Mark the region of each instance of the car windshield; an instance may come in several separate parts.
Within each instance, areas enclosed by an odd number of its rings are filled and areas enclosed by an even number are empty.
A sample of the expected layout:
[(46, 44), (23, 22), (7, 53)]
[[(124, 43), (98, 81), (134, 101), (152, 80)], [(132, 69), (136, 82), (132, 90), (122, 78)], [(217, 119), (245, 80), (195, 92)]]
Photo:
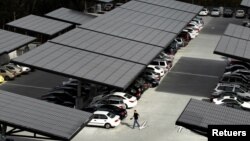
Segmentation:
[(115, 117), (115, 114), (109, 112), (107, 115), (108, 117), (113, 118)]
[(237, 13), (244, 13), (244, 11), (242, 10), (238, 10)]
[(132, 98), (132, 95), (128, 94), (126, 94), (123, 96), (129, 99)]
[(242, 104), (245, 102), (241, 99), (239, 98), (238, 98), (237, 97), (237, 101)]
[(160, 67), (156, 66), (155, 69), (160, 70)]
[(217, 12), (220, 10), (215, 8), (211, 11)]

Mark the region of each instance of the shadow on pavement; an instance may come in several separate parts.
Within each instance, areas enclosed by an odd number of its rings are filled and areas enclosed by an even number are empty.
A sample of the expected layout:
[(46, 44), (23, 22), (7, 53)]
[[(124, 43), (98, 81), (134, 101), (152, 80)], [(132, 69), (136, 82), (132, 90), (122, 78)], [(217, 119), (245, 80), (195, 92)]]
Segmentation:
[(130, 125), (130, 124), (125, 122), (121, 122), (121, 125), (124, 125), (132, 129), (132, 125)]
[(156, 90), (156, 91), (161, 92), (173, 93), (174, 94), (189, 95), (196, 96), (209, 97), (212, 91), (218, 82), (220, 78), (224, 71), (225, 65), (226, 65), (225, 61), (213, 60), (195, 58), (183, 57), (179, 59), (179, 60), (174, 66), (171, 70), (164, 78)]

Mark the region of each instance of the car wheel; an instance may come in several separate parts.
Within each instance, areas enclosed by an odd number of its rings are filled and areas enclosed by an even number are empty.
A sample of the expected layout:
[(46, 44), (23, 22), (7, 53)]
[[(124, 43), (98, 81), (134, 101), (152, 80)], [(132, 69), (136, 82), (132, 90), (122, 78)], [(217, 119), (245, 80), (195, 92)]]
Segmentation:
[(10, 77), (9, 76), (5, 76), (4, 79), (5, 80), (10, 80)]
[(107, 129), (111, 128), (111, 125), (108, 123), (107, 123), (103, 126)]

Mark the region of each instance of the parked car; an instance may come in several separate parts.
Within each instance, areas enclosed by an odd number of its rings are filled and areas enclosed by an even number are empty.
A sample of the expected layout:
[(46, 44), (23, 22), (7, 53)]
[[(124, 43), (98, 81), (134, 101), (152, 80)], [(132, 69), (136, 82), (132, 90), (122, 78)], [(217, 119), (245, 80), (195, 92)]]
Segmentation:
[(66, 101), (62, 99), (61, 98), (56, 96), (50, 95), (51, 96), (42, 97), (41, 100), (51, 103), (52, 103), (64, 106), (73, 108), (75, 105), (75, 103), (68, 101)]
[(153, 87), (153, 88), (158, 86), (159, 85), (159, 81), (156, 80), (150, 77), (146, 76), (142, 77), (148, 82), (152, 85), (149, 87)]
[(189, 25), (188, 23), (186, 27), (189, 27), (197, 31), (199, 31), (203, 28), (201, 27), (197, 24), (194, 22), (190, 22)]
[(246, 102), (245, 102), (236, 96), (225, 96), (220, 98), (215, 98), (214, 97), (213, 102), (218, 105), (223, 105), (228, 107), (232, 107), (239, 106), (243, 109), (248, 110), (250, 109), (250, 103)]
[(3, 66), (5, 68), (6, 68), (16, 76), (18, 76), (22, 74), (22, 69), (17, 67), (13, 65), (8, 64)]
[(116, 115), (119, 115), (121, 120), (127, 117), (127, 110), (125, 109), (119, 108), (115, 106), (111, 105), (103, 105), (99, 107), (86, 107), (81, 110), (88, 112), (93, 113), (96, 111), (107, 111), (112, 113)]
[(122, 92), (115, 92), (106, 96), (109, 97), (113, 97), (122, 98), (126, 106), (126, 108), (132, 108), (136, 106), (137, 105), (137, 101), (136, 97), (126, 93)]
[(232, 9), (228, 8), (225, 8), (223, 12), (223, 17), (233, 17), (233, 13), (234, 13)]
[(46, 97), (48, 97), (53, 96), (58, 97), (64, 101), (69, 101), (73, 103), (75, 102), (75, 96), (72, 95), (66, 91), (62, 90), (56, 90), (49, 92), (41, 97), (43, 98), (41, 99), (46, 99)]
[(192, 38), (190, 39), (193, 39), (198, 35), (192, 31), (185, 29), (183, 29), (182, 32), (186, 32), (188, 34), (190, 34), (188, 35)]
[(209, 14), (209, 10), (207, 8), (203, 8), (199, 13), (200, 16), (207, 16)]
[(193, 29), (189, 27), (187, 27), (183, 29), (186, 30), (193, 35), (191, 37), (194, 35), (194, 38), (198, 36), (199, 34), (199, 32), (198, 31)]
[(157, 66), (165, 70), (163, 71), (166, 72), (171, 68), (172, 63), (161, 59), (157, 59), (153, 60), (150, 64), (151, 65)]
[(218, 82), (223, 83), (238, 84), (243, 85), (246, 87), (249, 87), (250, 85), (249, 81), (247, 81), (243, 78), (239, 76), (229, 75), (223, 75), (223, 76), (220, 80), (220, 81)]
[(221, 91), (223, 91), (234, 92), (238, 94), (236, 95), (246, 100), (250, 100), (250, 94), (247, 88), (241, 85), (235, 84), (234, 84), (218, 83), (215, 89), (214, 88), (214, 93), (211, 94), (215, 96), (218, 95), (219, 95)]
[(212, 8), (210, 15), (213, 16), (218, 16), (218, 18), (221, 14), (220, 9), (218, 8)]
[(137, 101), (138, 100), (141, 98), (142, 92), (132, 86), (128, 87), (130, 88), (127, 88), (126, 92), (136, 97)]
[(237, 18), (245, 18), (245, 17), (246, 14), (244, 10), (240, 9), (236, 11), (235, 16)]
[(4, 77), (5, 80), (13, 80), (15, 77), (15, 75), (6, 68), (0, 67), (0, 75)]
[(249, 80), (250, 76), (250, 70), (241, 69), (237, 69), (239, 70), (236, 70), (232, 72), (227, 72), (223, 74), (241, 74), (248, 78)]
[(159, 74), (160, 74), (161, 77), (163, 77), (165, 73), (163, 68), (158, 67), (160, 66), (148, 65), (146, 69), (153, 71)]
[[(227, 96), (237, 96), (237, 93), (235, 92), (225, 91), (221, 91), (219, 92), (215, 92), (215, 94), (212, 93), (211, 95), (211, 99), (216, 98)], [(211, 100), (211, 102), (212, 102), (212, 101)]]
[[(195, 23), (199, 26), (200, 30), (202, 29), (204, 25), (204, 21), (202, 20), (200, 20), (196, 18), (192, 19), (191, 23)], [(197, 31), (199, 31), (198, 29)]]
[(249, 70), (249, 68), (243, 65), (240, 65), (236, 64), (234, 65), (228, 66), (225, 68), (225, 72), (232, 72), (240, 69)]
[(191, 38), (189, 33), (185, 32), (180, 32), (178, 35), (178, 37), (183, 39), (185, 42), (189, 42), (192, 38)]
[[(30, 67), (23, 66), (16, 64), (17, 68), (18, 67), (19, 68), (21, 68), (23, 74), (24, 73), (25, 74), (26, 73), (30, 73), (28, 72), (32, 71)], [(15, 65), (15, 64), (12, 64), (14, 65)], [(11, 63), (10, 62), (10, 64), (11, 64)]]
[(107, 111), (96, 111), (92, 114), (94, 114), (92, 119), (89, 121), (87, 125), (95, 126), (99, 126), (104, 127), (107, 129), (112, 128), (110, 127), (115, 127), (119, 125), (121, 121), (119, 116)]
[(123, 99), (122, 98), (112, 97), (108, 97), (106, 98), (94, 101), (92, 101), (89, 105), (89, 107), (99, 107), (103, 105), (112, 105), (116, 106), (120, 108), (126, 109), (126, 106)]
[(242, 26), (249, 27), (250, 27), (250, 22), (248, 21), (243, 21), (242, 24)]
[(0, 76), (0, 83), (3, 83), (4, 82), (4, 78), (1, 74)]
[(160, 81), (161, 78), (159, 73), (155, 73), (154, 71), (148, 71), (146, 70), (143, 75), (146, 76), (150, 77), (159, 81)]

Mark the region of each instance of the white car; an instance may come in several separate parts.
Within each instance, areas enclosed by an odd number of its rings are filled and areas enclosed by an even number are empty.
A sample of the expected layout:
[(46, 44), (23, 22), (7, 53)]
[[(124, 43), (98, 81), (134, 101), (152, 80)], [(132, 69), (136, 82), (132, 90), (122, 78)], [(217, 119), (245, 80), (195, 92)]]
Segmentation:
[(243, 10), (237, 10), (235, 14), (235, 17), (240, 18), (244, 18), (245, 16), (245, 11)]
[(186, 27), (190, 27), (194, 29), (195, 30), (199, 31), (203, 28), (197, 24), (197, 23), (193, 21), (194, 22), (190, 22)]
[(27, 73), (31, 71), (31, 68), (25, 66), (15, 65), (20, 68), (21, 68), (22, 72), (23, 73)]
[(189, 31), (190, 30), (183, 29), (182, 32), (185, 32), (190, 35), (191, 39), (193, 39), (198, 35)]
[(240, 105), (241, 108), (246, 109), (250, 109), (250, 103), (246, 102), (244, 102), (244, 101), (240, 99), (235, 96), (226, 96), (219, 98), (215, 98), (214, 97), (213, 102), (218, 105), (223, 105), (231, 107), (232, 106), (236, 105)]
[(92, 114), (94, 114), (92, 119), (89, 121), (87, 125), (98, 126), (105, 127), (106, 129), (110, 129), (109, 128), (118, 126), (121, 122), (120, 118), (119, 116), (114, 114), (107, 111), (96, 111)]
[(207, 16), (209, 14), (209, 10), (207, 8), (203, 8), (199, 13), (200, 16)]
[(218, 8), (214, 8), (212, 9), (210, 14), (212, 15), (210, 16), (220, 16), (221, 14), (220, 9)]
[(250, 100), (250, 94), (248, 90), (248, 89), (241, 85), (233, 84), (222, 83), (218, 83), (212, 94), (212, 95), (216, 96), (219, 95), (222, 91), (233, 92), (237, 93), (237, 97), (238, 96), (244, 99)]
[(161, 77), (163, 77), (165, 73), (163, 68), (161, 68), (157, 66), (152, 65), (148, 65), (146, 69), (148, 69), (152, 70), (157, 73), (159, 73)]
[(198, 31), (191, 28), (186, 28), (183, 30), (186, 30), (190, 33), (195, 35), (195, 37), (199, 35), (199, 32)]
[(137, 101), (136, 97), (126, 93), (122, 92), (115, 92), (111, 94), (108, 96), (114, 97), (118, 97), (122, 98), (126, 106), (126, 108), (132, 108), (136, 106), (137, 105)]

